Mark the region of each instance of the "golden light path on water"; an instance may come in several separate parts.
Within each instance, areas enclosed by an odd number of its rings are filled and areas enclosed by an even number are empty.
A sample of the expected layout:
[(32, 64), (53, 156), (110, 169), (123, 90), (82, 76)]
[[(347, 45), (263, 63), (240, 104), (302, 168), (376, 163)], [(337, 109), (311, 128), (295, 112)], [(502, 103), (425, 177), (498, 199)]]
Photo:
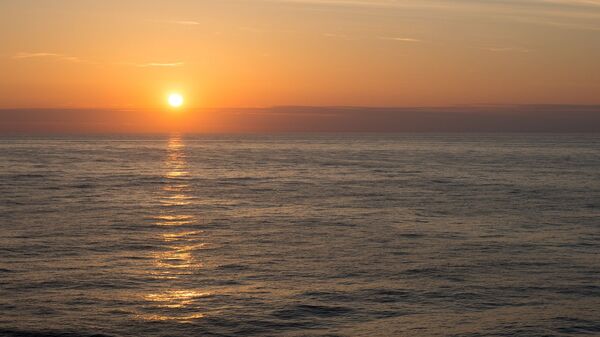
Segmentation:
[[(153, 255), (156, 278), (172, 281), (164, 284), (179, 284), (183, 282), (175, 282), (187, 275), (193, 274), (195, 270), (203, 266), (194, 256), (193, 251), (203, 247), (205, 243), (198, 243), (198, 238), (203, 232), (199, 230), (190, 230), (184, 227), (196, 224), (196, 219), (192, 214), (187, 214), (182, 207), (191, 204), (192, 197), (185, 193), (190, 189), (187, 181), (189, 174), (185, 151), (185, 146), (180, 136), (172, 136), (169, 140), (167, 146), (167, 156), (164, 163), (166, 170), (164, 177), (168, 183), (160, 190), (162, 194), (159, 201), (162, 206), (161, 211), (155, 218), (155, 225), (167, 229), (160, 235), (165, 249), (158, 252)], [(198, 289), (171, 286), (167, 289), (142, 295), (152, 313), (145, 313), (139, 317), (145, 320), (189, 322), (204, 317), (204, 313), (198, 312), (195, 300), (211, 295)]]

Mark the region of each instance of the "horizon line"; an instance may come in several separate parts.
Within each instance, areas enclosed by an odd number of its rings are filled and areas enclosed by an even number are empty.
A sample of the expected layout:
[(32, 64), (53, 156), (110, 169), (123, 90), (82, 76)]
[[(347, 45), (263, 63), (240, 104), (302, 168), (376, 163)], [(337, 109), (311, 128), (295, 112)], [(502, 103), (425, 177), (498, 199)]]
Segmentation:
[[(217, 106), (205, 107), (197, 106), (183, 107), (180, 109), (186, 111), (193, 110), (227, 110), (240, 109), (244, 110), (261, 109), (294, 108), (317, 108), (324, 109), (328, 108), (339, 109), (433, 109), (456, 108), (486, 108), (495, 107), (500, 108), (523, 107), (595, 107), (600, 108), (600, 102), (583, 104), (579, 103), (468, 103), (450, 104), (428, 105), (356, 105), (334, 104), (319, 105), (311, 104), (281, 104), (258, 106)], [(0, 107), (0, 111), (13, 110), (89, 110), (136, 111), (149, 111), (171, 109), (168, 107), (141, 107), (137, 108), (131, 107), (49, 107)]]

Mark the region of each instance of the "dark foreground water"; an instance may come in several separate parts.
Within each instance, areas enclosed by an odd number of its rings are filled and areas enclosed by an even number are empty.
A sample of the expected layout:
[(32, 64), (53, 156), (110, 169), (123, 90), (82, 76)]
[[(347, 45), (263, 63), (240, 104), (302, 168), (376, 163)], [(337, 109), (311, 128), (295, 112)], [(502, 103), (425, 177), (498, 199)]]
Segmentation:
[(0, 144), (0, 336), (232, 336), (559, 336), (600, 334), (600, 135), (296, 135), (292, 136), (180, 136), (145, 138), (2, 138)]

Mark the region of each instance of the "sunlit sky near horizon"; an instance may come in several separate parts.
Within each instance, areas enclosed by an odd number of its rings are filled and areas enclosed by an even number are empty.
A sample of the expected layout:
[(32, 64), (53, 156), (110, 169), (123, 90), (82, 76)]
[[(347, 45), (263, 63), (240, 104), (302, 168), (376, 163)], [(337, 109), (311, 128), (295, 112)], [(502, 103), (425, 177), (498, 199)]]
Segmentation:
[(188, 108), (273, 106), (278, 105), (437, 106), (461, 104), (600, 104), (600, 0), (463, 0), (447, 1), (425, 0), (270, 0), (168, 1), (46, 1), (21, 0), (0, 2), (0, 108), (112, 108), (155, 109), (164, 107), (168, 92), (181, 92)]

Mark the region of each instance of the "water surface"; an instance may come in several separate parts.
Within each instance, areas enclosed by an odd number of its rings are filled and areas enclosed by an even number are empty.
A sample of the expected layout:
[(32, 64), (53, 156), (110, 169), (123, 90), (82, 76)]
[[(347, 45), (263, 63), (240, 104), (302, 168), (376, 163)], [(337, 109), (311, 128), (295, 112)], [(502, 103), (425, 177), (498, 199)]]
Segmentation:
[(600, 333), (600, 135), (351, 135), (329, 135), (114, 137), (89, 137), (1, 138), (0, 146), (0, 336), (86, 336), (90, 335), (133, 336), (558, 336)]

